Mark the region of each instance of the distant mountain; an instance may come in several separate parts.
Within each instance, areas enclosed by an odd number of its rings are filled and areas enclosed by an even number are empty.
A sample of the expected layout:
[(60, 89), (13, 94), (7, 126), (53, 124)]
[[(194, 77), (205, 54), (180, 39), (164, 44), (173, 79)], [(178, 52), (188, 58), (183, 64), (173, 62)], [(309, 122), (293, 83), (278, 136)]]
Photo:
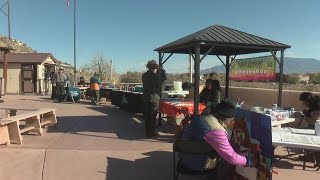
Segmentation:
[[(285, 57), (284, 62), (284, 72), (285, 74), (302, 73), (311, 73), (320, 72), (320, 60), (319, 60), (312, 58), (297, 58)], [(212, 72), (219, 73), (225, 73), (225, 69), (224, 65), (218, 65), (220, 66), (216, 66), (209, 68), (201, 70), (200, 74), (207, 74)], [(279, 72), (279, 68), (277, 63), (277, 66), (276, 71)]]

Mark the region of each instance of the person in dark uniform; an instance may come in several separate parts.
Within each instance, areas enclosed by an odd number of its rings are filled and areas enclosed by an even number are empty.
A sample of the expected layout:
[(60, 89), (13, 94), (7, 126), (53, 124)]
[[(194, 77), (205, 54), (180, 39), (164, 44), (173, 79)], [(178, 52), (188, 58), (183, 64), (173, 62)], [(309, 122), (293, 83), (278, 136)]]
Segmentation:
[(53, 76), (53, 86), (56, 86), (56, 92), (59, 99), (59, 102), (62, 102), (64, 98), (65, 94), (65, 84), (68, 79), (68, 78), (63, 71), (64, 71), (63, 67), (60, 67), (58, 72)]
[(157, 74), (158, 66), (158, 65), (155, 60), (150, 60), (146, 66), (149, 70), (142, 75), (143, 89), (143, 94), (145, 102), (145, 112), (144, 116), (145, 120), (145, 132), (147, 137), (153, 137), (158, 135), (155, 131), (156, 118), (158, 110), (160, 95), (161, 88), (160, 85), (160, 77), (158, 73)]

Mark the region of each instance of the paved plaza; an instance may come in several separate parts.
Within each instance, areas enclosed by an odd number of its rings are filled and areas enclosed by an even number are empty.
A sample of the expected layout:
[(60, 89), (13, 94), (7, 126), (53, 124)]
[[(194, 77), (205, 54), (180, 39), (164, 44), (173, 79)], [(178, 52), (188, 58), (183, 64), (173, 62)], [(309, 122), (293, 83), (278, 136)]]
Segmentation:
[[(57, 109), (58, 128), (45, 129), (44, 136), (23, 135), (23, 145), (0, 146), (0, 180), (127, 180), (131, 179), (144, 180), (169, 180), (173, 179), (172, 155), (172, 144), (173, 140), (172, 131), (172, 126), (165, 123), (158, 130), (160, 136), (155, 139), (147, 139), (144, 135), (144, 128), (142, 115), (129, 113), (113, 106), (108, 102), (99, 106), (95, 106), (91, 105), (90, 101), (82, 101), (76, 104), (68, 103), (56, 103), (46, 96), (20, 95), (8, 95), (1, 98), (0, 107), (31, 108), (42, 108), (49, 107)], [(320, 178), (320, 172), (315, 172), (315, 169), (308, 166), (306, 170), (302, 170), (302, 162), (285, 160), (275, 164), (275, 170), (279, 174), (273, 176), (273, 179), (288, 179), (292, 180), (296, 179), (315, 180)], [(182, 177), (181, 180), (201, 179), (202, 178)], [(276, 150), (278, 154), (285, 153), (281, 147)], [(18, 110), (18, 114), (24, 112)], [(4, 115), (2, 111), (0, 118)]]

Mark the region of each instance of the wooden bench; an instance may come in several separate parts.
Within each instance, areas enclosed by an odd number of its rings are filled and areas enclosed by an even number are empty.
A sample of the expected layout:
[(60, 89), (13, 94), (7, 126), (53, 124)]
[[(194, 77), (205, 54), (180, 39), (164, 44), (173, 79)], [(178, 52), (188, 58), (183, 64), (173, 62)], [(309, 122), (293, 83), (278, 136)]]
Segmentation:
[[(0, 120), (0, 144), (11, 144), (11, 140), (18, 144), (22, 144), (22, 138), (21, 134), (26, 132), (31, 133), (35, 133), (38, 135), (42, 136), (42, 126), (46, 125), (51, 126), (49, 125), (54, 125), (58, 122), (57, 121), (55, 113), (55, 109), (51, 108), (44, 108), (46, 109), (42, 109), (29, 112), (9, 117), (1, 119)], [(25, 124), (22, 128), (20, 125), (20, 121), (24, 121), (25, 119)]]
[(16, 115), (18, 110), (21, 111), (34, 111), (39, 109), (20, 108), (6, 107), (4, 108), (0, 108), (0, 110), (4, 110), (5, 112), (5, 117), (9, 117), (14, 116)]

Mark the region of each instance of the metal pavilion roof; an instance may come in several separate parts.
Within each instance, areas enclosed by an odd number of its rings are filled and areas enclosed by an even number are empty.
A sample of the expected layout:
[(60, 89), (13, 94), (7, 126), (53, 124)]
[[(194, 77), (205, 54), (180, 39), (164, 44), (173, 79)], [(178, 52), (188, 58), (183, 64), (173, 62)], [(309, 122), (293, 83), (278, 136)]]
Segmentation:
[(189, 35), (165, 45), (154, 50), (163, 53), (174, 53), (189, 54), (190, 52), (195, 53), (193, 48), (190, 49), (188, 48), (198, 43), (202, 44), (201, 45), (201, 54), (205, 54), (212, 46), (214, 47), (208, 55), (234, 55), (254, 53), (275, 51), (282, 50), (286, 49), (291, 47), (291, 46), (278, 42), (254, 35), (220, 25), (213, 25), (211, 26)]

